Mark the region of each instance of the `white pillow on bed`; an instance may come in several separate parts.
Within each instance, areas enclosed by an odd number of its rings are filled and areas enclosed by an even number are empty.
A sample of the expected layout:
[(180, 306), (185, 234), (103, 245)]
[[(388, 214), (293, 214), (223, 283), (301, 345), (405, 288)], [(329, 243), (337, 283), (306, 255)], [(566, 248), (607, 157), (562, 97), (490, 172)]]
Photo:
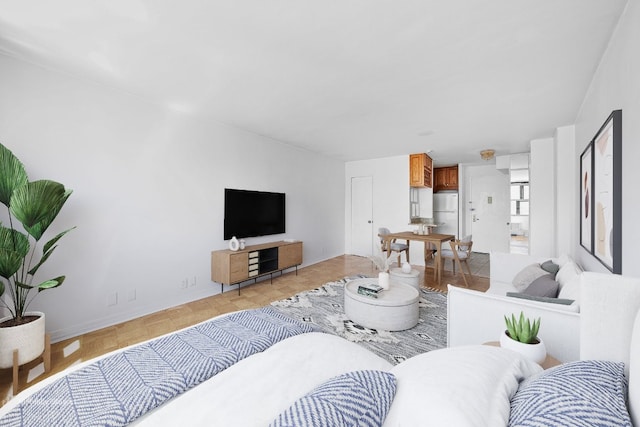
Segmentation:
[(393, 367), (390, 372), (396, 376), (397, 384), (396, 394), (384, 426), (415, 426), (422, 425), (445, 426), (506, 426), (509, 419), (510, 400), (517, 390), (520, 381), (542, 371), (541, 367), (511, 351), (496, 347), (479, 345), (473, 346), (455, 347), (428, 352), (411, 358)]

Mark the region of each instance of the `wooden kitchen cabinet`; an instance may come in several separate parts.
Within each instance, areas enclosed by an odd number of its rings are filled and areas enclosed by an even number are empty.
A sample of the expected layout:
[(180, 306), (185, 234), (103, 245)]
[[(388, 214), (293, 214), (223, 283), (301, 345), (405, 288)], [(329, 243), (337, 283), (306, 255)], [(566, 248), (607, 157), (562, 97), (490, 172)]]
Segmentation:
[(421, 153), (417, 154), (411, 154), (409, 158), (409, 164), (410, 174), (409, 179), (411, 187), (425, 187), (432, 188), (433, 184), (433, 160), (425, 153)]
[(434, 169), (434, 192), (446, 190), (458, 191), (458, 166), (451, 166), (449, 167), (442, 167)]

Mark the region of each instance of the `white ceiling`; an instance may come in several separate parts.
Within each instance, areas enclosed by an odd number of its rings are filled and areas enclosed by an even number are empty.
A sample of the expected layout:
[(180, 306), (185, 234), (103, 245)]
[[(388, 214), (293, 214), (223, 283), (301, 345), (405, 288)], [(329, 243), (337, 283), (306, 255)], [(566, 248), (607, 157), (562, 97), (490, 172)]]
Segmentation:
[(397, 0), (178, 0), (0, 0), (0, 53), (127, 91), (173, 109), (223, 122), (300, 147), (344, 160), (367, 159), (430, 151), (437, 165), (480, 161), (479, 150), (493, 147), (498, 155), (527, 151), (530, 139), (552, 136), (556, 127), (573, 123), (592, 77), (627, 0)]

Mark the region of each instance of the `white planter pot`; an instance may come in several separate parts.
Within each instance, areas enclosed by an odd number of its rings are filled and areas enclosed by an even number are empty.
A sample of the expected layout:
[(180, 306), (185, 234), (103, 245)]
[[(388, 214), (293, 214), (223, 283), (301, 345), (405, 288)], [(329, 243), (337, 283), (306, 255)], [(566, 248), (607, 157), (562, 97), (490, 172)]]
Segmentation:
[(540, 364), (545, 360), (547, 354), (544, 342), (538, 338), (539, 343), (535, 344), (527, 344), (514, 340), (508, 336), (506, 331), (501, 334), (500, 341), (501, 348), (506, 348), (517, 352), (523, 355), (530, 360)]
[[(18, 364), (22, 365), (35, 359), (43, 353), (45, 344), (45, 315), (41, 312), (29, 312), (24, 315), (29, 315), (40, 316), (37, 320), (29, 323), (17, 326), (11, 327), (0, 328), (0, 369), (9, 368), (13, 366), (13, 350), (18, 349)], [(0, 323), (12, 317), (8, 316), (0, 319)]]

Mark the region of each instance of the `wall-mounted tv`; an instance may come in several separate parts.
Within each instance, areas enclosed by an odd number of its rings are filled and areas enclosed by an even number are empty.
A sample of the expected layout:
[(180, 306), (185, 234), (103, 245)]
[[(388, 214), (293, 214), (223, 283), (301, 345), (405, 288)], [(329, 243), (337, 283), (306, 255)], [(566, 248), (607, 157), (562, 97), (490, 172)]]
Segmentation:
[(285, 233), (285, 194), (282, 193), (231, 189), (225, 188), (224, 239), (229, 240), (234, 236), (238, 238), (260, 236)]

